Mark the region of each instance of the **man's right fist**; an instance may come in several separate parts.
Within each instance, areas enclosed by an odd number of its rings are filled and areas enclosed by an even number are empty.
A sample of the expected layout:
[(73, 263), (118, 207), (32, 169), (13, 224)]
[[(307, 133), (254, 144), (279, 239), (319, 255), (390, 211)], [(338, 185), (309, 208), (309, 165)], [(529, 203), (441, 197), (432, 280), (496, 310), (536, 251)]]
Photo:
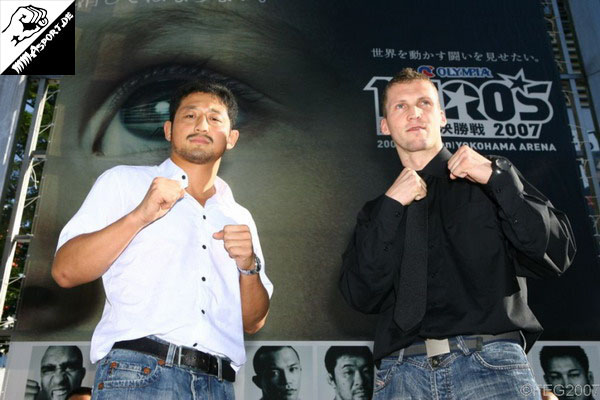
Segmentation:
[(408, 168), (404, 168), (400, 175), (386, 192), (385, 194), (389, 197), (401, 203), (402, 205), (407, 206), (414, 201), (423, 199), (427, 194), (427, 187), (425, 181), (419, 176), (415, 170)]
[(9, 24), (1, 33), (7, 33), (7, 36), (12, 36), (10, 41), (14, 41), (15, 46), (25, 39), (29, 38), (39, 31), (48, 24), (47, 13), (45, 9), (28, 5), (30, 6), (25, 6), (19, 7), (11, 17)]
[(132, 212), (144, 226), (145, 226), (164, 216), (175, 204), (180, 199), (184, 196), (185, 192), (179, 181), (161, 177), (156, 177), (152, 182), (143, 200)]

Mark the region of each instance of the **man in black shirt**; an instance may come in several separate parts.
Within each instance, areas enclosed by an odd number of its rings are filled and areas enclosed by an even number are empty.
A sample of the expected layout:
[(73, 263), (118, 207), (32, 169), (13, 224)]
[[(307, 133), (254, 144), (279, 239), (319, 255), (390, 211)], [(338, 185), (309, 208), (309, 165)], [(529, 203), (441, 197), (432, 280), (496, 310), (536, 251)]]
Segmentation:
[(375, 384), (375, 398), (428, 399), (432, 398), (487, 399), (539, 398), (540, 394), (522, 347), (529, 349), (543, 329), (527, 305), (525, 277), (539, 278), (560, 275), (570, 264), (575, 252), (572, 232), (567, 218), (521, 176), (508, 160), (500, 157), (486, 158), (465, 145), (453, 155), (442, 145), (440, 129), (447, 123), (435, 85), (424, 75), (406, 68), (388, 83), (383, 98), (384, 118), (381, 123), (382, 133), (392, 136), (404, 169), (383, 196), (367, 203), (359, 214), (355, 233), (343, 257), (343, 271), (340, 283), (341, 292), (352, 307), (363, 312), (380, 314), (374, 345), (374, 358), (380, 363)]

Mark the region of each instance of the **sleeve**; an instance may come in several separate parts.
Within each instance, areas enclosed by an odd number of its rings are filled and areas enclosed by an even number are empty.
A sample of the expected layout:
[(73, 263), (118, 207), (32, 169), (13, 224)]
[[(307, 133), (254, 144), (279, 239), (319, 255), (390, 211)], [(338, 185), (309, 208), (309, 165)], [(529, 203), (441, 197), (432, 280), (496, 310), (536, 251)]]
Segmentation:
[(357, 219), (357, 224), (352, 239), (343, 255), (342, 272), (339, 283), (339, 287), (343, 296), (350, 306), (365, 313), (379, 313), (382, 302), (393, 288), (394, 279), (399, 267), (400, 260), (398, 244), (395, 239), (404, 214), (405, 208), (402, 204), (387, 196), (383, 195), (377, 199), (367, 203), (360, 212)]
[(260, 243), (256, 225), (253, 219), (248, 211), (246, 210), (248, 217), (248, 226), (249, 226), (252, 238), (253, 249), (256, 256), (260, 259), (262, 268), (259, 274), (261, 282), (267, 291), (269, 298), (271, 298), (273, 293), (274, 287), (272, 283), (266, 274), (266, 264)]
[(523, 177), (515, 167), (511, 166), (509, 170), (501, 174), (493, 174), (486, 186), (488, 192), (498, 205), (503, 232), (516, 251), (517, 275), (533, 278), (541, 278), (557, 276), (561, 275), (571, 264), (576, 252), (576, 246), (570, 223), (566, 215), (554, 207), (549, 200), (527, 181)]
[(82, 234), (94, 232), (100, 230), (114, 222), (124, 215), (123, 208), (123, 202), (120, 189), (118, 175), (118, 167), (106, 171), (97, 179), (80, 208), (62, 230), (60, 234), (57, 247), (57, 251), (64, 244), (71, 239)]

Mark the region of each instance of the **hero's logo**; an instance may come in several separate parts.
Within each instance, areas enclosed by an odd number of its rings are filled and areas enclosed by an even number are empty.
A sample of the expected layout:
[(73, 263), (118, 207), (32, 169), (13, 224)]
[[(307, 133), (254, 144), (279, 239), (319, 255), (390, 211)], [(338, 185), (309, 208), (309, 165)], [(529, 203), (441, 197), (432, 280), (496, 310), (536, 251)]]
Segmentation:
[(419, 73), (423, 73), (424, 74), (430, 78), (435, 77), (435, 72), (434, 74), (435, 67), (431, 66), (419, 66), (417, 70)]
[[(485, 82), (477, 86), (471, 82), (461, 79), (440, 80), (432, 79), (440, 95), (440, 103), (445, 111), (448, 123), (442, 130), (442, 136), (452, 137), (496, 139), (518, 138), (525, 139), (539, 139), (543, 125), (553, 118), (553, 109), (549, 99), (552, 81), (534, 81), (526, 78), (522, 68), (515, 75), (497, 74), (498, 78), (485, 80)], [(380, 122), (383, 117), (380, 108), (380, 96), (391, 77), (376, 77), (371, 79), (363, 90), (373, 91), (378, 136), (382, 134), (380, 130)], [(421, 72), (433, 73), (433, 69), (428, 71), (425, 66), (420, 66)], [(439, 76), (440, 66), (436, 70)]]

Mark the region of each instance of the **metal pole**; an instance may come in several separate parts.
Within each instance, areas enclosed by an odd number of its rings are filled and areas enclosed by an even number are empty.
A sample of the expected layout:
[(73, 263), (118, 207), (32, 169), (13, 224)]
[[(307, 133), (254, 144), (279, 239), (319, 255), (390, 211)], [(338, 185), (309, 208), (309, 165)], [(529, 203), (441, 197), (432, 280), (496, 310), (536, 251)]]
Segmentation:
[(3, 312), (15, 251), (18, 242), (17, 237), (19, 234), (25, 202), (34, 160), (33, 153), (36, 149), (40, 127), (48, 89), (47, 79), (41, 77), (39, 80), (34, 110), (32, 115), (32, 119), (22, 162), (15, 199), (8, 228), (2, 260), (0, 265), (2, 280), (0, 284), (0, 307)]
[[(552, 0), (553, 13), (556, 21), (556, 25), (559, 35), (561, 48), (567, 71), (567, 76), (562, 75), (563, 79), (568, 79), (574, 111), (573, 114), (576, 124), (576, 128), (582, 141), (590, 172), (591, 184), (593, 188), (596, 210), (600, 210), (600, 205), (598, 196), (600, 193), (600, 188), (594, 160), (589, 140), (587, 136), (588, 129), (582, 125), (586, 122), (579, 116), (583, 113), (576, 83), (576, 79), (577, 75), (574, 73), (567, 46), (562, 21), (560, 17), (557, 0)], [(597, 224), (594, 224), (594, 233), (597, 233)]]

